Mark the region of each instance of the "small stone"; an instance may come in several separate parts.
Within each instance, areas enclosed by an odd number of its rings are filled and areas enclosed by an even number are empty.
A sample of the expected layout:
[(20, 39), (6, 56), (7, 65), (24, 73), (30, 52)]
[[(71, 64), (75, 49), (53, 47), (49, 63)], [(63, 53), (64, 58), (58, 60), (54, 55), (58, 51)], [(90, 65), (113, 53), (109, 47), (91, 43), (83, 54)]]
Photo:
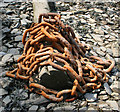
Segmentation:
[(82, 107), (87, 105), (87, 102), (86, 101), (82, 101), (82, 103), (80, 104)]
[(0, 52), (0, 56), (1, 54), (2, 56), (6, 54), (5, 52)]
[[(13, 30), (17, 28), (19, 28), (20, 24), (18, 21), (12, 28), (13, 28)], [(13, 33), (13, 32), (12, 31), (12, 33)]]
[(104, 31), (100, 29), (94, 29), (94, 32), (97, 34), (104, 35)]
[(99, 49), (97, 49), (96, 52), (98, 54), (101, 56), (105, 56), (105, 53)]
[(0, 48), (2, 52), (7, 52), (7, 47), (5, 46), (1, 46), (1, 48)]
[(55, 103), (51, 103), (49, 104), (48, 104), (46, 108), (48, 109), (54, 107), (55, 107)]
[(115, 72), (114, 75), (115, 76), (119, 78), (120, 78), (120, 72)]
[(120, 93), (120, 85), (119, 87), (120, 83), (119, 81), (114, 81), (111, 86), (110, 86), (113, 91), (119, 93)]
[(113, 53), (113, 57), (120, 57), (119, 48), (114, 48), (112, 49)]
[(13, 47), (13, 45), (9, 43), (4, 44), (9, 48)]
[(109, 48), (108, 49), (107, 47), (106, 52), (112, 56), (113, 54), (112, 50)]
[(111, 78), (114, 82), (115, 81), (117, 80), (116, 76), (111, 76)]
[(6, 96), (3, 100), (4, 103), (7, 104), (11, 101), (10, 96)]
[(29, 18), (28, 17), (30, 16), (26, 14), (23, 14), (19, 16), (23, 19)]
[(98, 56), (98, 54), (91, 50), (90, 53), (95, 56)]
[(7, 54), (3, 56), (2, 61), (4, 63), (8, 62), (10, 58), (12, 58), (13, 55), (11, 54)]
[(103, 95), (107, 94), (106, 93), (106, 91), (102, 91), (98, 94)]
[(104, 47), (100, 47), (100, 48), (104, 53), (106, 50), (106, 48)]
[(80, 109), (79, 107), (79, 112), (86, 112), (87, 108), (88, 107), (81, 107)]
[(109, 83), (104, 83), (104, 87), (107, 93), (110, 95), (112, 94), (112, 92), (109, 85), (107, 84)]
[(21, 21), (21, 25), (24, 26), (28, 25), (27, 24), (27, 21), (26, 23), (25, 19), (22, 19)]
[(4, 107), (0, 107), (0, 112), (4, 112)]
[(39, 107), (41, 108), (37, 111), (40, 112), (45, 112), (46, 108), (44, 107)]
[(88, 110), (84, 112), (98, 112), (98, 110), (92, 107), (88, 107)]
[(118, 110), (118, 105), (116, 101), (112, 101), (108, 100), (105, 102), (108, 103), (113, 110)]
[(26, 23), (31, 23), (33, 22), (27, 19), (25, 19)]
[(102, 41), (101, 35), (93, 34), (91, 34), (92, 38), (98, 42), (103, 42), (103, 39)]
[(81, 24), (86, 24), (86, 20), (82, 19), (80, 19)]
[(114, 59), (107, 53), (105, 57), (105, 58), (109, 60), (113, 60), (114, 62)]
[(114, 81), (110, 78), (108, 81), (109, 84), (112, 84), (113, 82)]
[(38, 107), (37, 105), (34, 105), (30, 107), (28, 112), (35, 111), (33, 112), (37, 111)]
[(108, 99), (109, 98), (108, 95), (103, 95), (101, 99), (102, 100), (104, 101)]
[(104, 43), (102, 42), (98, 42), (99, 47), (100, 46), (104, 46)]
[(94, 8), (94, 11), (99, 13), (103, 13), (104, 12), (100, 9)]
[(76, 107), (75, 106), (67, 105), (69, 106), (64, 106), (64, 110), (67, 111), (74, 111), (72, 110)]
[(86, 104), (90, 105), (88, 106), (97, 106), (97, 102), (90, 102)]
[(10, 48), (12, 49), (9, 49), (7, 53), (9, 53), (15, 55), (19, 54), (19, 53), (18, 49), (14, 48)]
[(17, 44), (17, 47), (22, 48), (24, 47), (22, 42), (19, 42), (18, 46)]
[(105, 103), (103, 104), (104, 103), (100, 104), (99, 103), (99, 108), (107, 107), (109, 105)]
[(3, 67), (7, 65), (3, 62), (1, 61), (0, 61), (0, 67)]
[(119, 96), (119, 93), (114, 92), (110, 95), (113, 96)]
[(22, 37), (24, 36), (19, 35), (15, 37), (15, 41), (22, 41)]
[(103, 17), (108, 17), (108, 15), (106, 14), (102, 14)]
[(93, 93), (86, 93), (84, 96), (88, 102), (93, 102), (97, 100), (97, 93), (91, 94)]
[(11, 32), (11, 34), (16, 34), (18, 31), (18, 29), (13, 29)]
[(10, 31), (11, 30), (7, 27), (6, 27), (2, 29), (3, 35), (5, 33), (9, 33)]
[(118, 106), (120, 107), (120, 99), (118, 102)]
[(19, 10), (22, 11), (26, 9), (26, 6), (24, 5), (20, 7)]
[(64, 109), (61, 107), (55, 107), (53, 110), (53, 112), (56, 112), (61, 111), (62, 112)]
[(114, 58), (116, 63), (120, 64), (120, 58)]
[(89, 21), (92, 25), (93, 24), (96, 22), (94, 19), (90, 18), (89, 17)]
[(0, 88), (0, 93), (1, 97), (3, 95), (5, 95), (9, 93), (4, 89)]

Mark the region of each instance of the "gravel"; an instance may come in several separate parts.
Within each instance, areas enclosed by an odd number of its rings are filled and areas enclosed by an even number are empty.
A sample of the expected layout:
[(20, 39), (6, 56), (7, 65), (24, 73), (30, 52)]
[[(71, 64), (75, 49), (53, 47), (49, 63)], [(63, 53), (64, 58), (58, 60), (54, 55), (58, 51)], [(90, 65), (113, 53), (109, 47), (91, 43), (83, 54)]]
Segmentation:
[[(33, 10), (31, 2), (17, 2), (14, 0), (3, 0), (5, 1), (0, 3), (0, 11), (1, 15), (0, 17), (2, 21), (2, 26), (0, 30), (1, 37), (0, 38), (0, 96), (1, 101), (0, 108), (0, 112), (7, 109), (27, 111), (56, 111), (60, 110), (64, 112), (67, 111), (80, 111), (84, 112), (91, 111), (95, 111), (96, 112), (102, 110), (103, 112), (116, 110), (119, 111), (120, 105), (120, 87), (118, 86), (120, 81), (120, 64), (119, 62), (120, 58), (119, 35), (119, 8), (118, 3), (112, 2), (98, 2), (94, 3), (90, 2), (76, 2), (78, 3), (71, 2), (65, 3), (60, 1), (56, 2), (58, 12), (62, 15), (61, 18), (65, 23), (70, 25), (74, 30), (76, 35), (80, 40), (81, 42), (89, 45), (91, 49), (87, 55), (92, 55), (99, 56), (105, 59), (115, 60), (116, 64), (115, 67), (109, 75), (109, 82), (101, 85), (103, 86), (99, 89), (83, 95), (76, 100), (72, 102), (62, 102), (58, 103), (52, 102), (48, 100), (42, 96), (34, 93), (29, 93), (23, 89), (23, 82), (17, 81), (10, 78), (5, 77), (5, 72), (12, 69), (15, 63), (16, 65), (17, 60), (21, 55), (23, 51), (22, 36), (25, 29), (29, 28), (33, 20)], [(59, 84), (56, 85), (56, 82), (51, 79), (47, 77), (48, 81), (42, 81), (50, 85), (58, 87), (58, 85), (61, 87), (69, 86), (69, 83), (62, 83), (66, 81), (67, 77), (62, 76), (60, 71), (61, 78), (59, 78)], [(49, 75), (48, 71), (46, 75)], [(50, 69), (54, 72), (55, 70)]]

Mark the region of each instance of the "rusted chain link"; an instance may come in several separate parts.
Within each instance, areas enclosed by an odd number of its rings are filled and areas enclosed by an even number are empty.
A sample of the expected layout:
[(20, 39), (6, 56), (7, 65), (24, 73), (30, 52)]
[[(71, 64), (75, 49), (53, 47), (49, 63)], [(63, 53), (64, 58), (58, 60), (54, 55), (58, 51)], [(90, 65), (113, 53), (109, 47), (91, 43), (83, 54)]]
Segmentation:
[[(70, 26), (62, 24), (64, 23), (59, 19), (61, 18), (59, 14), (53, 13), (49, 13), (47, 14), (41, 14), (39, 17), (39, 23), (37, 24), (38, 23), (33, 24), (31, 28), (27, 29), (24, 33), (22, 40), (22, 41), (24, 45), (24, 50), (22, 56), (17, 60), (18, 64), (17, 68), (15, 70), (6, 72), (6, 75), (15, 78), (20, 79), (29, 80), (30, 84), (28, 88), (31, 90), (33, 90), (37, 93), (43, 95), (44, 97), (53, 101), (61, 101), (64, 99), (63, 94), (69, 94), (73, 97), (65, 100), (66, 101), (71, 101), (75, 100), (78, 96), (78, 92), (83, 93), (87, 92), (90, 89), (97, 89), (101, 87), (101, 84), (108, 81), (108, 78), (106, 74), (111, 71), (115, 64), (113, 60), (108, 60), (104, 61), (99, 57), (94, 56), (86, 57), (85, 56), (86, 51), (90, 49), (89, 48), (88, 46), (81, 43), (79, 39), (75, 36), (74, 32)], [(38, 68), (41, 66), (46, 66), (49, 65), (53, 66), (53, 67), (63, 71), (66, 71), (68, 75), (69, 75), (73, 82), (73, 87), (70, 88), (72, 89), (60, 90), (62, 91), (57, 91), (47, 88), (40, 84), (33, 81), (33, 79), (34, 73), (38, 73)], [(56, 61), (60, 63), (59, 65), (54, 62)], [(26, 37), (29, 32), (29, 38)], [(51, 95), (49, 94), (54, 94), (55, 96)]]

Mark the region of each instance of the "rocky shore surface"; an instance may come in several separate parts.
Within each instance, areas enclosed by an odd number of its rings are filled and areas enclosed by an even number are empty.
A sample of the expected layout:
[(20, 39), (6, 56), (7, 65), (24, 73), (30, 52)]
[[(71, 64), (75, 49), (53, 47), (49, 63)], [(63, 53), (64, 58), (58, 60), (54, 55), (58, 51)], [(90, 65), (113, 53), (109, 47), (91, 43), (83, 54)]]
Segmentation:
[(101, 57), (103, 59), (109, 59), (114, 60), (116, 64), (114, 68), (109, 75), (109, 79), (108, 83), (104, 83), (101, 88), (85, 94), (80, 96), (79, 99), (72, 102), (62, 102), (58, 103), (52, 102), (46, 99), (42, 96), (38, 95), (34, 93), (29, 93), (27, 90), (23, 89), (24, 82), (19, 80), (19, 81), (5, 76), (5, 72), (11, 69), (16, 66), (16, 62), (18, 58), (19, 58), (23, 51), (22, 36), (25, 30), (25, 29), (29, 28), (33, 20), (33, 10), (31, 2), (8, 2), (4, 3), (0, 3), (0, 112), (11, 112), (17, 110), (21, 112), (29, 112), (34, 110), (34, 112), (55, 112), (59, 111), (64, 112), (68, 111), (75, 112), (90, 112), (88, 111), (95, 112), (106, 112), (106, 111), (110, 112), (114, 111), (116, 112), (120, 110), (120, 15), (120, 2), (110, 2), (104, 3), (100, 2), (92, 3), (88, 2), (74, 3), (75, 2), (70, 3), (56, 2), (57, 11), (62, 15), (61, 19), (65, 24), (69, 24), (74, 30), (77, 37), (79, 37), (80, 41), (90, 46), (91, 50), (87, 55), (93, 55)]

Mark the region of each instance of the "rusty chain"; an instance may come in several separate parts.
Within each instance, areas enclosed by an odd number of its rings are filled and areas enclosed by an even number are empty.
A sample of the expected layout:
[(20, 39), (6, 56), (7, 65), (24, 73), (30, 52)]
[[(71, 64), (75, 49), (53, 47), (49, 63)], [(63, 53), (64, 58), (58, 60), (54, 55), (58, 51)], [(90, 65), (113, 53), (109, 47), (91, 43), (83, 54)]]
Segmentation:
[[(28, 88), (30, 91), (35, 90), (35, 92), (44, 96), (44, 97), (53, 101), (57, 101), (58, 102), (63, 100), (64, 99), (63, 94), (71, 94), (71, 98), (69, 99), (64, 100), (66, 101), (71, 101), (75, 100), (78, 96), (78, 92), (82, 93), (83, 94), (89, 90), (90, 89), (97, 89), (101, 87), (101, 84), (108, 81), (107, 73), (111, 71), (115, 64), (114, 61), (110, 60), (103, 61), (100, 57), (93, 56), (85, 57), (86, 50), (90, 50), (88, 46), (81, 43), (79, 39), (75, 36), (74, 32), (70, 26), (66, 25), (65, 26), (61, 20), (60, 21), (61, 16), (59, 14), (53, 13), (48, 13), (46, 14), (41, 14), (39, 17), (39, 23), (35, 23), (28, 29), (24, 32), (23, 36), (22, 41), (24, 45), (24, 49), (23, 53), (17, 61), (18, 62), (17, 67), (12, 71), (10, 71), (6, 72), (6, 75), (14, 78), (19, 79), (29, 80), (30, 84)], [(33, 76), (36, 71), (37, 74), (39, 66), (47, 66), (45, 65), (50, 65), (60, 70), (64, 71), (68, 72), (67, 73), (73, 81), (73, 87), (70, 89), (68, 89), (60, 91), (53, 90), (45, 87), (44, 86), (37, 83), (33, 82)], [(56, 64), (55, 61), (56, 61), (62, 64), (60, 65)], [(28, 32), (29, 34), (29, 38), (27, 38)], [(51, 93), (55, 95), (55, 96), (50, 95)]]

